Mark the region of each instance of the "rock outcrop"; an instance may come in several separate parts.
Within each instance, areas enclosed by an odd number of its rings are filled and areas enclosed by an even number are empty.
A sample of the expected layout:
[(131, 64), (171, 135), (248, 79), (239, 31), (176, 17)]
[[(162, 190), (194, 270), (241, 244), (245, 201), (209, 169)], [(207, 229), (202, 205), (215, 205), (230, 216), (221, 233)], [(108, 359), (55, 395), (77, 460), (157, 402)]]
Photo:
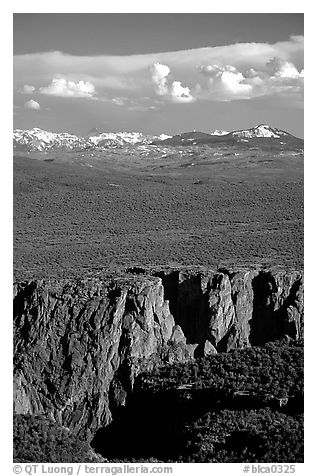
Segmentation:
[(301, 273), (294, 271), (247, 271), (229, 272), (225, 270), (214, 272), (210, 271), (173, 271), (169, 272), (163, 271), (157, 274), (162, 280), (172, 315), (183, 330), (188, 343), (197, 344), (203, 344), (208, 340), (218, 351), (225, 352), (233, 348), (238, 348), (250, 345), (260, 345), (287, 335), (294, 339), (302, 338), (303, 334), (303, 278)]
[(14, 409), (17, 414), (38, 413), (47, 415), (74, 432), (91, 438), (97, 429), (108, 424), (125, 401), (133, 386), (135, 377), (144, 370), (150, 370), (155, 364), (179, 362), (236, 348), (261, 344), (287, 335), (294, 340), (303, 337), (303, 277), (297, 272), (242, 271), (234, 273), (224, 271), (186, 271), (170, 270), (135, 274), (131, 272), (121, 278), (97, 278), (82, 280), (44, 280), (15, 283), (14, 291)]

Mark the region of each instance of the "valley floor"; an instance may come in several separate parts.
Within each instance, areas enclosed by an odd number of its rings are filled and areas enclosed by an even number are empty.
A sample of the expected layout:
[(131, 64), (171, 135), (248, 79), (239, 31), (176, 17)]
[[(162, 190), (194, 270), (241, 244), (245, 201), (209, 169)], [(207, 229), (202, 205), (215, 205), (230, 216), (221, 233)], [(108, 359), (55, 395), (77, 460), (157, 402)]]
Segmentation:
[(232, 151), (218, 157), (203, 150), (196, 157), (194, 153), (178, 154), (176, 149), (175, 156), (159, 159), (127, 157), (105, 153), (100, 157), (66, 155), (62, 157), (54, 156), (18, 157), (14, 158), (14, 269), (16, 279), (84, 274), (89, 271), (112, 269), (134, 265), (166, 265), (171, 266), (188, 265), (267, 267), (279, 265), (299, 269), (303, 267), (303, 158), (299, 155), (272, 156), (266, 152), (259, 154), (243, 153), (238, 156)]

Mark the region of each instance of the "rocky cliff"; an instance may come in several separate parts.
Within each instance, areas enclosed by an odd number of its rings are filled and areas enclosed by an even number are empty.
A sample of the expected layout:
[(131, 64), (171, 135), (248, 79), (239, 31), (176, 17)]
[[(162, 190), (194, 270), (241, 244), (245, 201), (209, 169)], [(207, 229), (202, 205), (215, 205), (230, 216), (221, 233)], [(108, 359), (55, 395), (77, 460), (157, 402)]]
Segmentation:
[(14, 411), (21, 414), (38, 413), (50, 416), (59, 423), (77, 433), (91, 438), (98, 428), (108, 424), (125, 401), (133, 387), (135, 376), (159, 363), (185, 361), (196, 357), (252, 345), (259, 345), (286, 335), (295, 340), (303, 337), (303, 278), (301, 273), (293, 271), (242, 271), (236, 272), (204, 270), (158, 270), (150, 272), (136, 269), (119, 278), (98, 277), (81, 280), (45, 280), (14, 283)]

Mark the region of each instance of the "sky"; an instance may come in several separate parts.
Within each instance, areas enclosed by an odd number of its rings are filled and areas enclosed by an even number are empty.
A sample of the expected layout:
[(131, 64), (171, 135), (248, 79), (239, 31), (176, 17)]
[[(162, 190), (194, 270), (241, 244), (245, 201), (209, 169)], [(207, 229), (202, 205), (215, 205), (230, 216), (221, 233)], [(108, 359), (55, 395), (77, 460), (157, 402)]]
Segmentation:
[(14, 81), (14, 128), (29, 129), (35, 127), (58, 132), (65, 131), (85, 136), (95, 126), (102, 131), (139, 131), (151, 134), (165, 133), (170, 134), (193, 130), (209, 132), (215, 129), (234, 130), (266, 123), (303, 137), (304, 27), (304, 15), (299, 13), (173, 13), (60, 13), (15, 13), (13, 17)]

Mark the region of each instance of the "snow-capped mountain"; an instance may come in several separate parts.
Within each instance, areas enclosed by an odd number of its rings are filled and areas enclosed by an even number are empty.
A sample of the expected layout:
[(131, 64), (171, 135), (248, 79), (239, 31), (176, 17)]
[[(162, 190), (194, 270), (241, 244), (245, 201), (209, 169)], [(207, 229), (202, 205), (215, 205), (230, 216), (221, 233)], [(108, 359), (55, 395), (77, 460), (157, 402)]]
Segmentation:
[(266, 124), (261, 124), (256, 127), (248, 129), (235, 131), (231, 132), (232, 137), (247, 138), (253, 138), (257, 137), (258, 138), (262, 137), (271, 138), (279, 138), (292, 135), (284, 131), (270, 126)]
[(67, 133), (54, 133), (37, 128), (34, 128), (30, 130), (25, 130), (17, 129), (13, 131), (14, 146), (33, 151), (43, 151), (55, 148), (71, 149), (85, 147), (86, 140), (75, 135)]
[(122, 147), (126, 145), (134, 145), (149, 144), (154, 140), (161, 141), (171, 137), (165, 134), (158, 136), (145, 135), (139, 132), (120, 132), (116, 133), (108, 132), (100, 132), (96, 129), (92, 130), (87, 137), (80, 137), (73, 134), (65, 133), (55, 133), (36, 128), (29, 130), (15, 129), (13, 135), (15, 149), (21, 149), (32, 151), (45, 151), (55, 149), (61, 149), (72, 150), (98, 148), (111, 148)]
[(135, 145), (150, 144), (153, 140), (160, 141), (164, 140), (171, 137), (171, 136), (165, 134), (161, 134), (158, 136), (149, 135), (145, 135), (139, 132), (119, 132), (115, 133), (109, 132), (104, 132), (98, 134), (89, 136), (89, 143), (91, 143), (95, 146), (104, 147), (118, 147), (128, 145), (126, 144)]
[(217, 129), (214, 130), (214, 131), (209, 134), (219, 136), (226, 135), (230, 132), (228, 131)]
[(280, 149), (282, 146), (288, 150), (297, 149), (303, 149), (303, 140), (295, 137), (291, 134), (280, 129), (271, 127), (265, 123), (249, 129), (243, 129), (230, 132), (216, 130), (212, 133), (207, 133), (196, 131), (179, 134), (173, 136), (159, 143), (155, 142), (156, 145), (179, 147), (180, 146), (201, 146), (205, 145), (218, 147), (221, 146), (253, 147), (255, 146), (261, 148), (274, 147)]
[(256, 127), (229, 132), (226, 131), (216, 130), (212, 133), (208, 133), (196, 131), (179, 134), (172, 136), (161, 134), (157, 136), (150, 135), (146, 135), (140, 132), (101, 132), (95, 128), (85, 137), (80, 137), (76, 135), (64, 132), (60, 133), (51, 132), (36, 128), (29, 130), (15, 129), (13, 135), (15, 151), (45, 151), (56, 150), (75, 151), (91, 149), (103, 150), (112, 148), (136, 147), (145, 145), (166, 146), (189, 146), (207, 144), (225, 144), (229, 145), (251, 142), (263, 138), (275, 140), (280, 138), (283, 142), (287, 141), (292, 147), (295, 143), (302, 148), (303, 141), (280, 129), (271, 127), (266, 124), (261, 124)]
[(105, 145), (112, 146), (110, 145), (116, 146), (128, 144), (147, 143), (148, 141), (147, 137), (141, 133), (137, 132), (127, 132), (111, 133), (113, 132), (107, 133), (106, 132), (96, 135), (89, 135), (89, 141), (95, 145)]

